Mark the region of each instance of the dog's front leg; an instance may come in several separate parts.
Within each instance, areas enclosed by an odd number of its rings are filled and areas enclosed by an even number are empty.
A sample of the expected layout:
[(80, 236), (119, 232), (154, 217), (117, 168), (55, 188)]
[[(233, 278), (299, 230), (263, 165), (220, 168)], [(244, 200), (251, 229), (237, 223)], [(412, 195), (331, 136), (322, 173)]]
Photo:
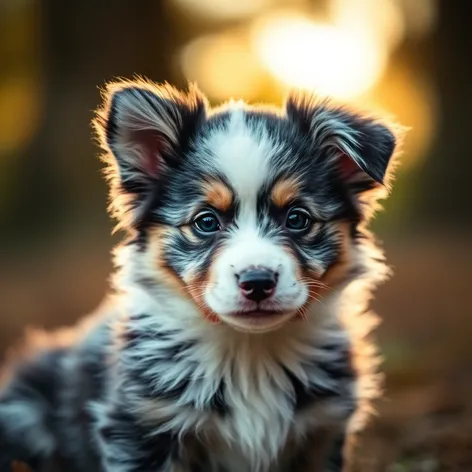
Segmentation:
[(103, 468), (104, 472), (186, 472), (181, 459), (182, 446), (174, 435), (170, 433), (153, 434), (152, 429), (145, 427), (137, 421), (133, 415), (126, 413), (122, 407), (116, 407), (109, 409), (101, 415), (97, 427), (98, 439)]

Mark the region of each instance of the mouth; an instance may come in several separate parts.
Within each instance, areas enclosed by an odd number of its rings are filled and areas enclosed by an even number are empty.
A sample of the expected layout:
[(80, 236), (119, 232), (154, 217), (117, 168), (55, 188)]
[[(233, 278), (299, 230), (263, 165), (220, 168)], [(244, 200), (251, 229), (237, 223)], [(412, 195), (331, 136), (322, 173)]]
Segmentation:
[(286, 311), (275, 310), (271, 310), (255, 309), (257, 310), (245, 311), (238, 311), (231, 314), (230, 316), (240, 318), (269, 318), (283, 315), (287, 313)]
[(261, 333), (264, 332), (272, 331), (278, 328), (294, 316), (294, 312), (275, 310), (271, 310), (255, 309), (257, 310), (245, 311), (238, 311), (224, 316), (223, 321), (240, 331)]

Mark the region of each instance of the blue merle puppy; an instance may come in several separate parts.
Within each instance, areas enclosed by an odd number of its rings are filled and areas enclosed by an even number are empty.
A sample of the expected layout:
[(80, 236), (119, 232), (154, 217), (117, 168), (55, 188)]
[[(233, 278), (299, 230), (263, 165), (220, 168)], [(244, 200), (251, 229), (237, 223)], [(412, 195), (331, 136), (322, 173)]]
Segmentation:
[(13, 460), (23, 461), (37, 471), (98, 472), (290, 472), (341, 471), (347, 436), (360, 429), (379, 391), (378, 361), (375, 348), (368, 338), (376, 318), (366, 310), (372, 288), (388, 274), (383, 258), (366, 226), (387, 186), (388, 169), (397, 142), (392, 129), (375, 119), (310, 95), (292, 93), (281, 110), (232, 102), (213, 110), (195, 86), (184, 93), (172, 87), (138, 80), (113, 83), (105, 90), (103, 107), (98, 111), (95, 126), (104, 154), (111, 191), (111, 212), (130, 237), (116, 251), (117, 269), (109, 304), (74, 330), (33, 338), (24, 353), (15, 355), (5, 371), (0, 397), (0, 472), (9, 471)]

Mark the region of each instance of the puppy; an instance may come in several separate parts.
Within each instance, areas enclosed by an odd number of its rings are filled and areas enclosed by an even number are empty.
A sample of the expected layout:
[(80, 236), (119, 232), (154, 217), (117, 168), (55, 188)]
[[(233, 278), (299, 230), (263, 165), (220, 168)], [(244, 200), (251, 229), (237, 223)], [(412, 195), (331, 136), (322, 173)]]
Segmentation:
[(104, 94), (104, 103), (94, 123), (104, 154), (111, 191), (111, 213), (130, 237), (116, 252), (117, 269), (109, 304), (77, 328), (29, 342), (29, 348), (8, 366), (0, 396), (0, 472), (7, 472), (15, 459), (41, 471), (170, 472), (290, 472), (341, 471), (344, 437), (360, 428), (379, 391), (378, 354), (367, 338), (376, 320), (366, 309), (372, 288), (388, 274), (383, 258), (365, 227), (386, 187), (387, 173), (396, 144), (394, 132), (378, 120), (306, 94), (291, 94), (282, 109), (255, 107), (235, 101), (213, 110), (195, 86), (183, 93), (170, 86), (140, 81), (110, 83)]

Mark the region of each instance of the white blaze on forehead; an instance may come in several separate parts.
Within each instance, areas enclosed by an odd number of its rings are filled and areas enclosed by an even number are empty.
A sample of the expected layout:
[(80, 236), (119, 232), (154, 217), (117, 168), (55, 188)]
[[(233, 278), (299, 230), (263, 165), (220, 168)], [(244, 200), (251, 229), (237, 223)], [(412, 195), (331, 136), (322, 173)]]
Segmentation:
[(215, 158), (215, 164), (226, 177), (234, 190), (240, 202), (240, 212), (238, 220), (247, 222), (255, 219), (258, 192), (268, 177), (270, 156), (274, 153), (276, 144), (270, 139), (267, 132), (261, 124), (259, 128), (248, 125), (245, 120), (245, 111), (242, 106), (232, 109), (229, 122), (225, 127), (218, 130), (212, 135), (208, 143)]

